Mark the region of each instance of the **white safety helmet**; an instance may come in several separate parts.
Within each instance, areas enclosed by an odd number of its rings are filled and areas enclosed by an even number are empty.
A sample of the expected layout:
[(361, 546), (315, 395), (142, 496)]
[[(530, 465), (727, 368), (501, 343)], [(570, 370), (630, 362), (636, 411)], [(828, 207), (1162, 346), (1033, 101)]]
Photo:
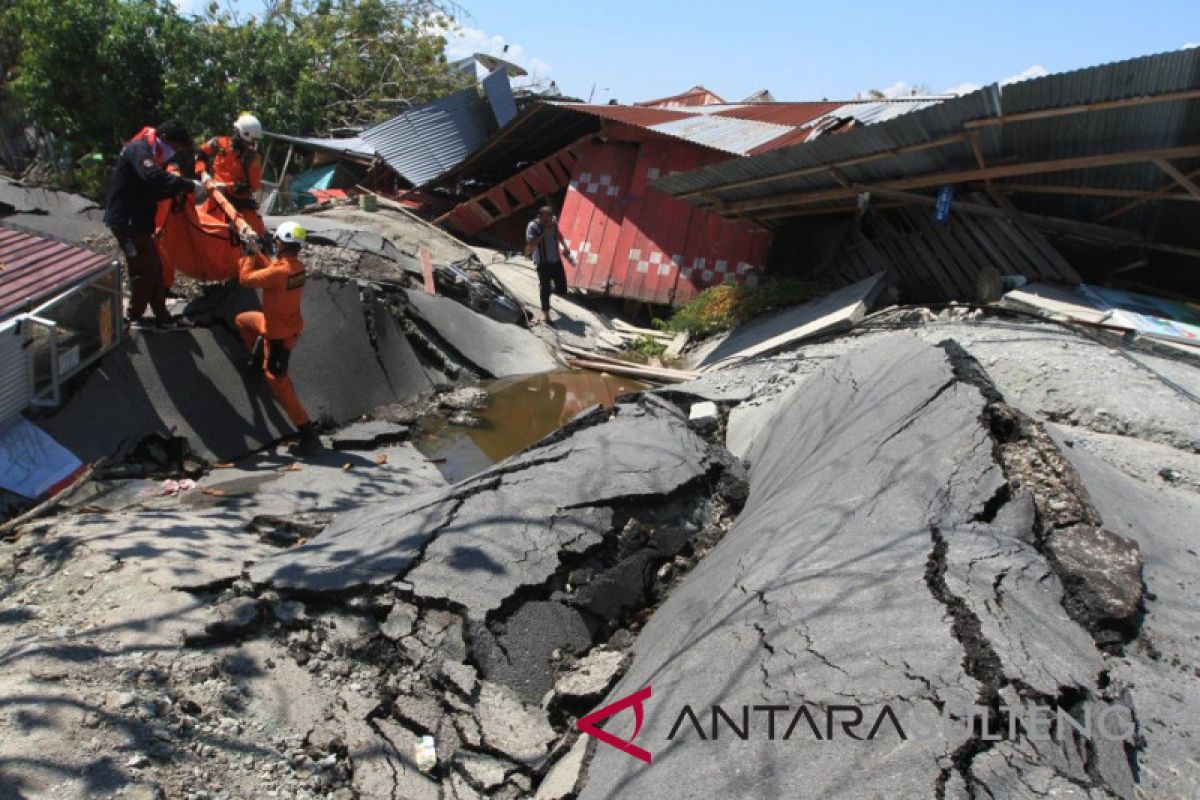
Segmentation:
[(251, 143), (263, 137), (263, 128), (261, 123), (257, 117), (247, 112), (243, 112), (234, 122), (234, 128), (239, 138), (246, 142)]
[(285, 221), (277, 227), (274, 236), (286, 245), (298, 247), (306, 241), (307, 237), (307, 231), (304, 227), (297, 223), (292, 221)]

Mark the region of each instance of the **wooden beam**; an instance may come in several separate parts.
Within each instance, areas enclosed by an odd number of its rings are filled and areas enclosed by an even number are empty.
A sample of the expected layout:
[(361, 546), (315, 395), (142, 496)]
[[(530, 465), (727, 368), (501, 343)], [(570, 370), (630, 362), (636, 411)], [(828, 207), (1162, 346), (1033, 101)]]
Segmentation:
[[(1034, 184), (1008, 183), (993, 184), (997, 190), (1010, 193), (1017, 193), (1104, 197), (1111, 198), (1143, 198), (1146, 194), (1146, 190), (1097, 187), (1077, 187)], [(1159, 196), (1159, 199), (1180, 201), (1199, 202), (1200, 198), (1184, 193), (1167, 193)]]
[(1196, 198), (1200, 198), (1200, 187), (1176, 167), (1168, 161), (1164, 159), (1156, 159), (1154, 162), (1157, 166), (1190, 194)]
[[(1107, 222), (1157, 198), (1169, 196), (1177, 187), (1177, 183), (1173, 180), (1155, 190), (1144, 194), (1139, 198), (1095, 220), (1099, 223)], [(1200, 168), (1188, 174), (1188, 179), (1200, 175)]]
[[(1200, 99), (1200, 88), (1184, 91), (1051, 108), (968, 121), (962, 125), (965, 132), (981, 128), (1039, 119), (1051, 118), (1111, 109), (1135, 107), (1150, 104)], [(711, 186), (678, 195), (681, 199), (707, 193), (762, 184), (812, 174), (820, 171), (829, 165), (823, 165)], [(845, 167), (889, 157), (943, 146), (963, 141), (967, 137), (962, 132), (931, 141), (889, 150), (834, 163), (834, 167)]]
[[(1165, 159), (1200, 157), (1200, 146), (1193, 145), (1180, 147), (1097, 155), (1014, 164), (930, 174), (882, 182), (879, 188), (901, 190), (998, 178), (1034, 175)], [(858, 194), (856, 188), (840, 188), (813, 192), (789, 193), (773, 197), (725, 203), (718, 207), (717, 212), (723, 215), (844, 199)]]
[[(977, 164), (982, 169), (986, 169), (988, 166), (980, 142), (980, 138), (978, 132), (974, 131), (970, 134), (969, 139)], [(987, 183), (990, 185), (990, 178)]]
[(728, 189), (739, 188), (795, 178), (828, 171), (832, 168), (844, 168), (895, 156), (919, 152), (965, 141), (968, 135), (964, 133), (957, 133), (939, 139), (881, 151), (828, 164), (818, 165), (776, 174), (771, 176), (763, 176), (695, 190), (677, 195), (681, 199)]
[(1037, 120), (1097, 111), (1134, 107), (1165, 102), (1185, 101), (1200, 98), (1200, 88), (1183, 91), (1104, 101), (1042, 109), (995, 117), (967, 121), (962, 125), (967, 130), (1033, 120)]

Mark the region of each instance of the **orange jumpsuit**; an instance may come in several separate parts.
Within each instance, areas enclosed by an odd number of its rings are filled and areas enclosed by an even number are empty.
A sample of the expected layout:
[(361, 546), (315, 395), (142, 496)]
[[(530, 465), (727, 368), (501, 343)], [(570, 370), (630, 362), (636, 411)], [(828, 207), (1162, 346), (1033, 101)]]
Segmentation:
[[(254, 198), (262, 189), (262, 158), (253, 147), (236, 141), (232, 137), (224, 136), (210, 139), (198, 148), (195, 170), (197, 177), (207, 170), (215, 182), (227, 186), (222, 192), (258, 234), (265, 234), (265, 226), (254, 205)], [(205, 212), (222, 219), (223, 213), (212, 198), (206, 199)]]
[(303, 328), (301, 303), (306, 276), (305, 267), (296, 254), (287, 253), (270, 259), (262, 254), (243, 256), (239, 266), (239, 281), (244, 286), (262, 290), (262, 311), (249, 311), (238, 314), (235, 323), (248, 350), (253, 350), (256, 338), (262, 337), (264, 341), (264, 373), (274, 395), (294, 425), (299, 428), (311, 421), (297, 396), (288, 372), (277, 375), (270, 370), (272, 347), (283, 347), (290, 352), (296, 345)]

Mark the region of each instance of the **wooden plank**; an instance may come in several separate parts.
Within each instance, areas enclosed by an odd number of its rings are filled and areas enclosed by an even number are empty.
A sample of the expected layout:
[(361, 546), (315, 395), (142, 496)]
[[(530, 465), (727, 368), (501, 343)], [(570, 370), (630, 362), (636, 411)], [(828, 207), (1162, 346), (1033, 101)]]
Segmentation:
[(1021, 236), (1014, 223), (1005, 219), (978, 217), (977, 224), (991, 234), (998, 244), (1002, 242), (1007, 245), (1007, 252), (1018, 267), (1018, 272), (1031, 278), (1054, 277), (1053, 272), (1047, 268), (1044, 257), (1039, 253)]
[(424, 290), (429, 294), (436, 294), (436, 285), (434, 279), (433, 268), (429, 251), (423, 244), (419, 248), (419, 258), (421, 262), (424, 281)]
[(585, 369), (589, 369), (651, 380), (656, 382), (677, 383), (693, 380), (699, 377), (698, 373), (672, 369), (651, 367), (633, 364), (628, 362), (623, 363), (613, 363), (612, 358), (602, 361), (591, 358), (586, 359), (582, 358), (569, 357), (566, 362), (573, 367)]
[(690, 338), (689, 333), (684, 331), (677, 333), (671, 343), (663, 354), (663, 358), (671, 359), (675, 359), (680, 357)]
[[(1095, 220), (1096, 223), (1103, 223), (1109, 221), (1153, 200), (1169, 196), (1175, 191), (1177, 184), (1172, 181), (1144, 195)], [(1200, 168), (1187, 173), (1187, 178), (1194, 178), (1200, 175)]]
[(1164, 159), (1156, 159), (1154, 163), (1164, 172), (1173, 179), (1190, 194), (1196, 198), (1200, 198), (1200, 187), (1186, 175), (1168, 161)]
[[(1146, 194), (1146, 190), (1099, 187), (1078, 187), (1017, 183), (994, 184), (994, 188), (1006, 193), (1040, 194), (1102, 197), (1123, 199), (1132, 198), (1143, 198)], [(1177, 201), (1198, 202), (1200, 199), (1189, 194), (1168, 192), (1158, 195), (1158, 199)], [(1168, 185), (1167, 189), (1174, 188)]]
[[(879, 186), (884, 189), (904, 190), (998, 178), (1024, 176), (1095, 168), (1163, 159), (1191, 158), (1200, 156), (1200, 146), (1190, 145), (1178, 147), (1104, 154), (1012, 164), (922, 175), (882, 182)], [(844, 199), (857, 196), (858, 188), (840, 188), (811, 192), (787, 193), (773, 197), (723, 203), (716, 209), (717, 213), (729, 215), (745, 212)]]
[(1070, 283), (1079, 283), (1082, 279), (1076, 271), (1057, 249), (1052, 246), (1035, 228), (1026, 215), (1017, 208), (1001, 191), (989, 190), (989, 194), (1001, 209), (1008, 213), (1013, 222), (1043, 257), (1047, 274)]
[[(978, 271), (972, 263), (961, 257), (961, 252), (956, 253), (957, 247), (952, 247), (953, 241), (950, 237), (946, 227), (935, 222), (928, 224), (929, 232), (926, 238), (929, 245), (937, 256), (939, 261), (948, 270), (967, 275), (972, 285), (976, 282), (976, 276)], [(915, 209), (907, 209), (912, 213), (920, 215)]]

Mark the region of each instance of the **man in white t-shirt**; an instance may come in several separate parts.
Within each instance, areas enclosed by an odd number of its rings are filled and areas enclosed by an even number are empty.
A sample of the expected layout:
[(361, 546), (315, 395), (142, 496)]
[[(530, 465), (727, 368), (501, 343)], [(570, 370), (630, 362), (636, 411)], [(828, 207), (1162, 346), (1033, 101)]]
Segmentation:
[(540, 297), (543, 323), (550, 324), (550, 300), (552, 293), (565, 297), (567, 290), (567, 281), (562, 259), (564, 258), (574, 266), (574, 261), (569, 248), (559, 233), (557, 220), (550, 206), (544, 206), (539, 210), (537, 218), (528, 223), (526, 231), (526, 242), (525, 253), (535, 264), (539, 281)]

